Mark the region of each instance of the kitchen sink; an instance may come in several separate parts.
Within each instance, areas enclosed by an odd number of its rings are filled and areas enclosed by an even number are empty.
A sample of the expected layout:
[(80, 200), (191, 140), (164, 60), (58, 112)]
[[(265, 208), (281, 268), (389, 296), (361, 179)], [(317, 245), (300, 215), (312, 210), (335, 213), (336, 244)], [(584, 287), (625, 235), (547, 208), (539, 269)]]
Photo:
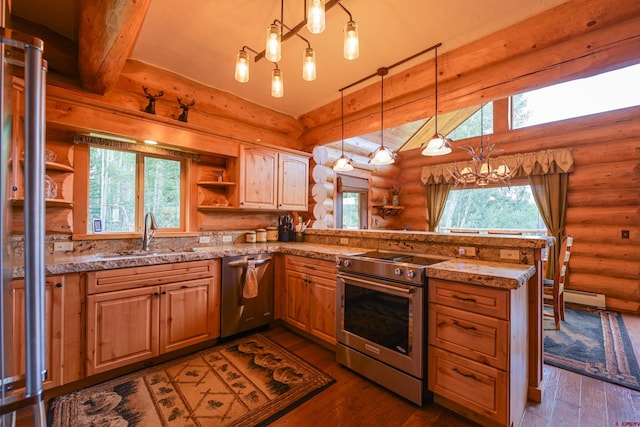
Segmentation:
[(96, 258), (103, 259), (119, 258), (132, 257), (138, 257), (155, 256), (174, 253), (179, 252), (183, 252), (170, 249), (160, 249), (158, 250), (151, 250), (147, 251), (143, 250), (139, 250), (121, 251), (109, 253), (100, 253), (95, 255)]

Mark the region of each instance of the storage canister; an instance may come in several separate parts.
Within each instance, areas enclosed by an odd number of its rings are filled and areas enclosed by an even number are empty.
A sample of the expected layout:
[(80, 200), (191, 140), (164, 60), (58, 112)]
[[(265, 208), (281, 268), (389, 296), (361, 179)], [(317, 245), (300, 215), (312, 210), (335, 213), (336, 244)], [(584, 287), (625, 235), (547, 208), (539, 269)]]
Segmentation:
[(274, 226), (270, 227), (266, 227), (266, 238), (268, 242), (277, 242), (278, 240), (278, 228)]
[(256, 242), (261, 243), (266, 243), (267, 239), (267, 230), (265, 229), (257, 229), (256, 232)]
[(245, 242), (248, 243), (256, 243), (256, 232), (254, 231), (250, 231), (246, 233), (245, 238)]

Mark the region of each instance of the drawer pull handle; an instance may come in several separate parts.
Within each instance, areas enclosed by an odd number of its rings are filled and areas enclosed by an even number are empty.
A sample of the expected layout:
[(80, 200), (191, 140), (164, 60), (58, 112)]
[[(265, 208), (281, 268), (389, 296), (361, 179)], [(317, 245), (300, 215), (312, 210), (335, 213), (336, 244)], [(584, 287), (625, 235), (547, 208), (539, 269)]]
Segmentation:
[(474, 326), (466, 326), (462, 324), (461, 324), (455, 320), (453, 320), (452, 323), (453, 325), (462, 329), (469, 330), (476, 330), (476, 327)]
[(476, 376), (473, 374), (466, 373), (462, 372), (456, 368), (451, 369), (456, 373), (466, 378), (470, 378), (476, 380)]
[(475, 298), (466, 297), (462, 297), (454, 294), (453, 296), (452, 294), (452, 298), (462, 301), (467, 302), (473, 302), (473, 303), (477, 302)]
[(303, 267), (308, 269), (315, 270), (316, 268), (315, 266), (305, 265), (303, 265)]

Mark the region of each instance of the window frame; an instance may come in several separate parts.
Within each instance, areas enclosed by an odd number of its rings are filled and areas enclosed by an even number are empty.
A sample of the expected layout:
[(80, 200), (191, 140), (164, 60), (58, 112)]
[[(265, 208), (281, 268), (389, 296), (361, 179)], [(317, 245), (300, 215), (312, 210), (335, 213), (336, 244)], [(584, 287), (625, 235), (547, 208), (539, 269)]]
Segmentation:
[(93, 221), (89, 219), (89, 184), (90, 150), (91, 144), (81, 143), (75, 146), (74, 202), (73, 217), (73, 240), (100, 239), (136, 238), (142, 237), (144, 225), (144, 159), (149, 157), (165, 160), (176, 161), (180, 162), (180, 226), (176, 228), (158, 228), (155, 235), (167, 237), (184, 235), (189, 232), (189, 216), (188, 204), (190, 199), (188, 194), (189, 188), (188, 181), (191, 164), (189, 159), (111, 147), (98, 147), (104, 149), (128, 152), (136, 155), (135, 224), (133, 232), (107, 232), (93, 233)]
[[(360, 229), (370, 229), (370, 216), (369, 195), (371, 191), (371, 178), (370, 174), (338, 173), (335, 176), (334, 203), (334, 228), (339, 229), (343, 229), (343, 193), (359, 193), (359, 219), (361, 227)], [(345, 192), (340, 183), (341, 177), (353, 178), (367, 181), (366, 189), (365, 187), (360, 188), (350, 187)]]

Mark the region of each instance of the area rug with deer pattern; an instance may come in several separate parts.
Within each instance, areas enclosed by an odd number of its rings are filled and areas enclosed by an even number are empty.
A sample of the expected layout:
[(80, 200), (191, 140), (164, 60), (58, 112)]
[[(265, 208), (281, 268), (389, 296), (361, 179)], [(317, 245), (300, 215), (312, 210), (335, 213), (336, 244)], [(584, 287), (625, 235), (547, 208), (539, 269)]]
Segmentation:
[(549, 329), (545, 326), (544, 349), (544, 362), (548, 364), (602, 380), (640, 391), (640, 370), (629, 335), (621, 314), (613, 311), (575, 309), (567, 307), (565, 311), (565, 321), (561, 322), (561, 330)]
[(49, 410), (49, 425), (56, 427), (101, 426), (117, 427), (122, 426), (245, 426), (266, 425), (332, 384), (335, 380), (262, 334), (253, 334), (248, 336), (201, 351), (197, 353), (53, 399)]

